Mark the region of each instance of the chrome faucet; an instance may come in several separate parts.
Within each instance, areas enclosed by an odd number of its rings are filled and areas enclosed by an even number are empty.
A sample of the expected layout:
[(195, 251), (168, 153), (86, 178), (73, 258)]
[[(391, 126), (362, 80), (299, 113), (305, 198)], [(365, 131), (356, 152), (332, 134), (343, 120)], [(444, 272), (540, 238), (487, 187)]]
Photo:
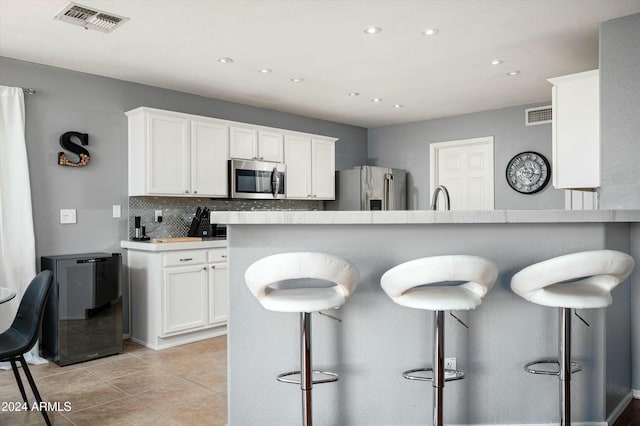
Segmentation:
[(431, 210), (438, 210), (438, 198), (439, 192), (442, 192), (444, 196), (445, 206), (445, 210), (450, 210), (450, 199), (449, 194), (447, 188), (443, 185), (438, 185), (435, 189), (433, 193), (431, 204)]

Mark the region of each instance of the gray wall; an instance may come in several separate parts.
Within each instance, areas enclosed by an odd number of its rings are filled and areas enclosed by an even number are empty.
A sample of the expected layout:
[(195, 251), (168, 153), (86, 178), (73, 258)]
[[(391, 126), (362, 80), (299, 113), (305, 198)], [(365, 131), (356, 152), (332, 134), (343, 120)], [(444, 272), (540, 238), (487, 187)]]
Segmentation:
[(638, 177), (638, 166), (640, 159), (640, 13), (602, 23), (600, 29), (601, 155), (601, 172), (600, 207), (610, 209), (618, 208), (629, 209), (640, 209), (640, 181)]
[[(540, 193), (528, 195), (518, 193), (509, 187), (505, 178), (505, 169), (508, 161), (516, 154), (523, 151), (536, 151), (546, 156), (551, 162), (551, 124), (528, 126), (524, 125), (525, 109), (532, 106), (515, 107), (399, 125), (369, 129), (368, 144), (368, 155), (370, 164), (406, 169), (410, 174), (408, 181), (408, 201), (410, 209), (429, 209), (430, 205), (429, 192), (429, 143), (489, 136), (494, 136), (495, 184), (495, 209), (553, 209), (564, 208), (564, 192), (553, 188), (550, 182)], [(549, 86), (549, 98), (551, 94), (551, 86)]]
[[(618, 406), (622, 402), (629, 396), (632, 372), (631, 361), (631, 326), (630, 322), (631, 308), (629, 301), (633, 279), (630, 279), (616, 287), (615, 291), (612, 292), (613, 300), (612, 306), (606, 309), (605, 349), (606, 357), (605, 381), (606, 387), (606, 417), (608, 418)], [(606, 237), (606, 248), (617, 250), (628, 253), (637, 258), (638, 252), (631, 248), (631, 227), (636, 225), (622, 223), (620, 224), (610, 224), (607, 229)], [(582, 327), (581, 321), (575, 321), (575, 327)]]
[[(602, 209), (640, 209), (640, 180), (638, 180), (638, 167), (640, 157), (640, 13), (601, 23), (600, 28), (600, 73), (601, 133), (601, 187), (599, 191), (599, 201)], [(640, 311), (634, 308), (631, 312), (631, 354), (632, 372), (631, 387), (640, 393)], [(631, 278), (630, 301), (632, 307), (640, 306), (640, 259), (636, 258), (638, 264)], [(638, 253), (640, 249), (640, 228), (636, 224), (631, 228), (632, 240), (632, 252)]]
[[(95, 251), (120, 251), (120, 240), (128, 239), (127, 222), (127, 120), (123, 112), (141, 106), (152, 107), (337, 137), (336, 152), (336, 167), (347, 168), (366, 162), (367, 129), (197, 96), (158, 88), (0, 57), (0, 84), (36, 88), (38, 94), (25, 97), (26, 111), (26, 137), (32, 189), (37, 256)], [(61, 150), (58, 141), (61, 134), (71, 129), (88, 133), (91, 162), (87, 168), (71, 168), (57, 166), (57, 152)], [(59, 225), (59, 208), (76, 208), (78, 221), (77, 225)], [(112, 219), (112, 204), (122, 205), (122, 219)]]

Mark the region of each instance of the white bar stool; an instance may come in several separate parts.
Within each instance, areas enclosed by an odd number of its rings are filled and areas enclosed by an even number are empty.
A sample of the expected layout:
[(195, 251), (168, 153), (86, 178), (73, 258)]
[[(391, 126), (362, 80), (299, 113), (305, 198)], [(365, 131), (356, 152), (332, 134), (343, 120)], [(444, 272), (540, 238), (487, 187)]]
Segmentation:
[[(344, 305), (357, 286), (359, 274), (357, 268), (345, 260), (329, 254), (310, 252), (292, 252), (267, 256), (251, 264), (245, 274), (245, 280), (249, 289), (266, 310), (282, 312), (300, 312), (300, 370), (283, 373), (277, 376), (278, 381), (289, 383), (300, 384), (302, 392), (302, 424), (308, 426), (312, 424), (312, 385), (338, 381), (339, 375), (329, 372), (313, 371), (311, 359), (311, 313), (336, 308)], [(324, 378), (313, 379), (313, 374), (320, 375)], [(300, 379), (288, 378), (294, 375), (299, 375)], [(288, 281), (297, 280), (293, 283)]]
[[(534, 374), (558, 375), (560, 390), (560, 425), (567, 425), (571, 424), (570, 384), (571, 374), (582, 369), (580, 365), (571, 361), (571, 309), (580, 309), (603, 308), (609, 306), (612, 302), (610, 291), (630, 275), (634, 266), (634, 259), (626, 253), (610, 250), (595, 250), (575, 253), (561, 256), (537, 263), (523, 269), (514, 275), (511, 280), (511, 287), (514, 292), (526, 300), (540, 305), (559, 308), (559, 360), (542, 360), (530, 362), (525, 365), (525, 371)], [(534, 367), (543, 364), (558, 364), (558, 371), (549, 370)]]
[[(443, 425), (443, 392), (445, 381), (464, 379), (464, 373), (456, 370), (444, 370), (444, 311), (474, 309), (482, 303), (482, 299), (494, 284), (498, 274), (496, 266), (488, 260), (476, 256), (460, 255), (449, 255), (422, 258), (403, 263), (387, 271), (381, 278), (381, 287), (395, 303), (407, 307), (434, 311), (433, 338), (433, 361), (432, 368), (421, 368), (404, 371), (403, 375), (406, 379), (432, 381), (433, 391), (433, 424), (439, 426)], [(431, 372), (431, 376), (414, 374), (418, 372)]]

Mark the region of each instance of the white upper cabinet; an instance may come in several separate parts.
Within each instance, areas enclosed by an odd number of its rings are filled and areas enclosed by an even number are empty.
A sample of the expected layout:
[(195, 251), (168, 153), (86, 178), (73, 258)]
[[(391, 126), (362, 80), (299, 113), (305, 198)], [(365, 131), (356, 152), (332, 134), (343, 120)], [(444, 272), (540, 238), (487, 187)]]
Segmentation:
[(287, 169), (285, 186), (287, 199), (307, 199), (330, 200), (335, 199), (335, 139), (322, 139), (303, 136), (285, 135), (284, 146), (284, 156)]
[(228, 151), (228, 127), (223, 124), (204, 120), (191, 120), (191, 184), (192, 194), (196, 196), (219, 197), (226, 197), (228, 193), (228, 175), (227, 171)]
[(569, 189), (593, 189), (600, 186), (600, 136), (599, 85), (599, 70), (585, 72), (549, 79), (548, 81), (553, 84), (552, 93), (553, 114), (552, 131), (552, 172), (553, 184), (556, 188)]
[(311, 179), (312, 185), (312, 191), (314, 198), (335, 200), (335, 141), (331, 140), (322, 140), (312, 139), (312, 144), (311, 167), (312, 175)]
[(283, 163), (283, 137), (282, 133), (260, 130), (253, 128), (230, 126), (230, 158), (265, 161), (276, 162)]
[(258, 133), (258, 160), (282, 163), (284, 161), (283, 154), (283, 134), (281, 133), (265, 131), (260, 130)]
[(227, 180), (228, 142), (228, 126), (216, 120), (164, 111), (139, 108), (127, 113), (129, 120), (129, 195), (164, 195), (187, 196), (227, 197), (228, 193)]
[(230, 141), (229, 145), (230, 149), (229, 154), (231, 158), (245, 159), (252, 160), (257, 159), (257, 131), (254, 129), (232, 126), (230, 128)]
[(144, 193), (155, 194), (182, 194), (188, 190), (190, 184), (189, 179), (190, 159), (189, 155), (190, 133), (188, 120), (162, 114), (148, 114), (140, 126), (146, 126), (147, 134), (145, 138), (141, 141), (147, 145), (146, 153), (130, 158), (133, 162), (133, 168), (138, 171), (141, 185), (139, 185)]
[(311, 181), (311, 138), (286, 135), (284, 143), (284, 151), (286, 167), (286, 176), (285, 185), (286, 197), (289, 199), (305, 199), (312, 198)]

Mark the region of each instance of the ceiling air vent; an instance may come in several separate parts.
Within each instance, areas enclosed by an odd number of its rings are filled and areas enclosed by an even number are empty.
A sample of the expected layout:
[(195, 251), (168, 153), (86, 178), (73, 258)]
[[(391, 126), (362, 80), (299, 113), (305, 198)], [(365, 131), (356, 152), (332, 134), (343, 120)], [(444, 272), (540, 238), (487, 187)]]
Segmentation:
[(526, 109), (525, 114), (525, 123), (527, 126), (534, 125), (543, 124), (552, 122), (552, 106), (550, 105), (548, 106), (538, 107), (534, 108)]
[(56, 15), (54, 19), (84, 27), (86, 29), (92, 29), (107, 33), (112, 31), (130, 19), (128, 18), (94, 9), (71, 2)]

